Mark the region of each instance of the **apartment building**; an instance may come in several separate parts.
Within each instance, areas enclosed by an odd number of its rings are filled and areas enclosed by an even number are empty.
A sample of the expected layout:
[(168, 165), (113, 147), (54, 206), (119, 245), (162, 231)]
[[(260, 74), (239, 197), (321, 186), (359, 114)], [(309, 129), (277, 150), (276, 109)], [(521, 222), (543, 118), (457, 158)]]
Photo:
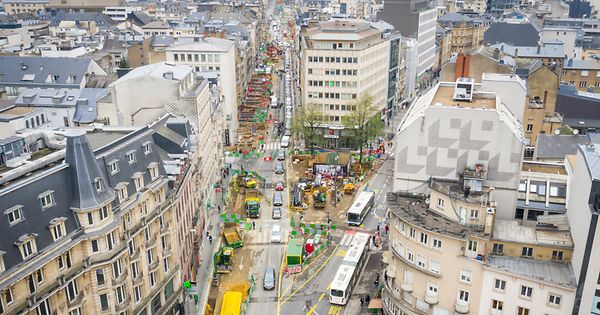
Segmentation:
[(481, 89), (470, 78), (460, 78), (455, 82), (441, 82), (414, 101), (400, 124), (395, 142), (394, 191), (424, 193), (432, 177), (452, 180), (456, 180), (461, 172), (476, 164), (481, 164), (484, 171), (483, 176), (488, 185), (495, 188), (493, 195), (498, 204), (497, 217), (509, 219), (514, 216), (524, 142), (523, 131), (521, 125), (508, 108), (522, 106), (522, 102), (513, 106), (504, 105), (516, 101), (510, 98), (502, 99), (495, 93)]
[(217, 38), (195, 38), (193, 42), (176, 45), (170, 47), (166, 49), (166, 58), (168, 62), (178, 65), (185, 65), (192, 68), (197, 72), (213, 71), (219, 74), (219, 87), (224, 98), (223, 107), (223, 112), (225, 119), (225, 145), (229, 145), (237, 141), (237, 130), (239, 126), (238, 113), (238, 107), (241, 102), (241, 98), (243, 89), (242, 82), (238, 82), (238, 67), (236, 61), (236, 53), (235, 42), (230, 40)]
[(484, 259), (486, 243), (491, 237), (495, 209), (488, 189), (481, 178), (481, 167), (473, 165), (473, 169), (463, 177), (463, 181), (432, 180), (426, 193), (416, 197), (411, 193), (397, 193), (387, 197), (390, 217), (390, 250), (386, 258), (388, 262), (384, 278), (383, 303), (387, 314), (477, 314), (481, 308), (479, 298), (482, 287), (483, 270), (481, 266)]
[(162, 20), (157, 21), (153, 21), (141, 27), (144, 37), (146, 38), (152, 36), (165, 36), (182, 37), (186, 37), (193, 36), (196, 32), (194, 28), (186, 25), (182, 23), (177, 25), (173, 26)]
[(71, 9), (80, 11), (93, 12), (100, 12), (107, 7), (113, 7), (122, 5), (120, 0), (49, 0), (48, 7), (58, 9), (66, 10)]
[(596, 93), (600, 93), (600, 63), (592, 59), (580, 60), (569, 59), (563, 66), (562, 73), (560, 81), (565, 84), (573, 85), (578, 91)]
[(517, 221), (511, 220), (495, 220), (492, 240), (487, 244), (486, 253), (486, 261), (483, 265), (483, 290), (480, 297), (481, 314), (539, 314), (557, 315), (570, 313), (574, 303), (576, 283), (574, 274), (570, 262), (573, 251), (573, 243), (566, 214), (538, 216), (535, 226), (526, 226)]
[(342, 20), (338, 21), (320, 22), (318, 26), (305, 29), (301, 38), (302, 61), (301, 78), (303, 104), (316, 104), (317, 108), (322, 111), (324, 124), (322, 129), (323, 141), (327, 147), (354, 147), (351, 132), (344, 130), (342, 119), (353, 110), (351, 103), (367, 93), (373, 97), (373, 103), (382, 116), (388, 108), (391, 108), (397, 94), (398, 72), (400, 62), (400, 37), (376, 28), (367, 22), (355, 20)]
[(166, 49), (174, 43), (174, 38), (170, 36), (151, 36), (153, 37), (146, 38), (140, 43), (134, 43), (127, 48), (127, 63), (132, 68), (166, 61)]
[(119, 22), (127, 20), (128, 15), (133, 12), (140, 11), (143, 9), (141, 7), (117, 6), (115, 7), (106, 7), (103, 12), (105, 14), (113, 20), (115, 21), (119, 21)]
[(485, 31), (489, 28), (491, 21), (487, 19), (479, 17), (470, 17), (470, 16), (458, 13), (448, 13), (438, 18), (437, 23), (444, 28), (451, 30), (451, 51), (454, 53), (468, 52), (482, 45)]
[(598, 224), (598, 218), (600, 211), (600, 201), (598, 181), (600, 177), (600, 170), (597, 166), (600, 161), (600, 152), (597, 148), (597, 144), (578, 145), (576, 157), (566, 159), (567, 168), (572, 175), (569, 197), (567, 204), (567, 217), (572, 228), (571, 233), (574, 245), (574, 250), (572, 260), (572, 265), (577, 285), (576, 294), (572, 314), (600, 314), (600, 269), (600, 265), (596, 263), (600, 256), (600, 236)]
[(17, 14), (30, 12), (36, 14), (45, 12), (47, 5), (48, 7), (49, 0), (4, 0), (3, 4), (5, 12), (9, 15), (13, 14)]
[(364, 19), (369, 17), (371, 10), (371, 4), (369, 1), (359, 0), (335, 0), (330, 2), (329, 7), (337, 14), (344, 16), (355, 18)]
[[(2, 221), (3, 229), (0, 283), (1, 296), (0, 309), (6, 314), (173, 314), (182, 296), (180, 251), (184, 250), (185, 242), (178, 237), (177, 229), (188, 211), (194, 211), (193, 202), (179, 203), (180, 198), (193, 199), (194, 194), (189, 190), (186, 173), (191, 165), (184, 152), (193, 152), (189, 141), (179, 142), (172, 134), (181, 135), (186, 123), (165, 118), (152, 125), (137, 129), (128, 128), (99, 130), (67, 130), (65, 140), (51, 133), (44, 137), (43, 131), (27, 145), (46, 142), (50, 148), (41, 151), (36, 163), (23, 164), (3, 171), (0, 200), (5, 216)], [(178, 156), (181, 174), (175, 177), (164, 165), (166, 156)], [(56, 182), (62, 183), (61, 189), (56, 189)]]
[(537, 221), (538, 217), (543, 215), (560, 214), (566, 213), (566, 205), (568, 193), (568, 179), (569, 175), (564, 164), (524, 161), (520, 175), (519, 190), (516, 210), (514, 219), (532, 223)]

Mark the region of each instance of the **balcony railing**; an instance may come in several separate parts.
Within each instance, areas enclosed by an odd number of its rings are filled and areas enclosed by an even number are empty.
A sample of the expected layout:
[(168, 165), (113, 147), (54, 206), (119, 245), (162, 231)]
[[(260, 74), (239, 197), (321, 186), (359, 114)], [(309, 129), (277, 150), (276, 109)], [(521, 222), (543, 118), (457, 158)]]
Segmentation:
[(119, 242), (113, 249), (113, 250), (102, 253), (99, 253), (89, 256), (89, 264), (91, 265), (100, 262), (106, 261), (111, 259), (117, 255), (126, 248), (126, 242)]
[(531, 100), (529, 103), (529, 108), (532, 109), (543, 109), (545, 106), (544, 102), (540, 100)]
[(112, 285), (115, 286), (122, 284), (127, 278), (127, 271), (129, 271), (125, 268), (124, 268), (117, 278), (112, 279)]
[(429, 275), (437, 278), (441, 278), (442, 274), (434, 272), (420, 267), (414, 264), (414, 263), (402, 256), (398, 253), (396, 248), (392, 246), (392, 250), (395, 255), (396, 256), (405, 264), (421, 272), (425, 273)]
[(67, 297), (67, 305), (70, 307), (68, 308), (73, 308), (81, 306), (83, 303), (85, 298), (84, 298), (85, 296), (83, 292), (78, 292), (78, 293), (75, 299), (69, 301)]
[[(392, 303), (396, 306), (395, 309), (400, 309), (406, 313), (418, 315), (427, 315), (428, 313), (420, 310), (416, 308), (412, 305), (405, 301), (402, 296), (394, 291), (389, 285), (389, 283), (384, 281), (385, 285), (384, 286), (383, 295), (384, 303)], [(391, 311), (391, 307), (388, 306), (387, 309), (389, 314), (393, 314)]]
[(469, 302), (467, 302), (458, 298), (457, 297), (455, 304), (455, 311), (460, 314), (465, 314), (469, 313), (469, 308), (470, 310), (469, 304), (470, 306)]
[(130, 304), (130, 298), (129, 294), (125, 293), (124, 294), (124, 299), (122, 303), (115, 305), (115, 310), (118, 314), (118, 312), (122, 312), (128, 309)]
[(157, 259), (155, 259), (148, 267), (150, 271), (153, 271), (157, 269), (159, 265), (159, 260)]

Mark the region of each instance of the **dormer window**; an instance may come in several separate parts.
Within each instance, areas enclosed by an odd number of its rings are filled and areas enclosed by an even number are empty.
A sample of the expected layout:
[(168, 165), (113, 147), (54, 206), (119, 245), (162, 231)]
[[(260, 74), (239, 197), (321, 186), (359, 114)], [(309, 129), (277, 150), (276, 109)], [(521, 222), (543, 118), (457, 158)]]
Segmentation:
[(45, 209), (47, 209), (55, 205), (55, 200), (53, 195), (54, 191), (50, 191), (50, 190), (38, 195), (38, 199), (40, 200), (42, 208)]
[(145, 155), (147, 155), (151, 153), (152, 152), (151, 143), (150, 141), (146, 142), (145, 142), (142, 146), (144, 154)]
[(127, 161), (129, 164), (134, 164), (132, 163), (136, 162), (135, 150), (131, 150), (126, 153), (126, 157)]
[(119, 172), (119, 169), (118, 160), (113, 160), (109, 162), (108, 167), (110, 174), (115, 174)]
[(67, 83), (74, 83), (76, 82), (77, 76), (73, 74), (72, 74), (68, 76)]
[(35, 239), (38, 235), (39, 234), (32, 233), (28, 234), (25, 234), (21, 236), (15, 244), (19, 247), (22, 256), (24, 260), (26, 260), (37, 252), (37, 248), (36, 244)]
[(123, 202), (128, 196), (127, 187), (127, 183), (125, 182), (121, 182), (123, 183), (119, 183), (116, 188), (120, 202)]
[(97, 192), (99, 192), (103, 191), (103, 183), (101, 178), (97, 178), (94, 180), (94, 184)]
[(100, 217), (101, 221), (107, 218), (108, 218), (109, 214), (109, 207), (107, 204), (100, 209)]
[(10, 226), (13, 226), (23, 221), (24, 219), (22, 211), (23, 206), (21, 205), (16, 205), (6, 210), (5, 209), (4, 213), (8, 220)]
[(65, 223), (64, 222), (68, 219), (65, 217), (59, 217), (61, 218), (56, 218), (51, 220), (49, 226), (51, 233), (53, 237), (54, 241), (56, 241), (60, 239), (64, 236), (66, 235)]
[(150, 179), (153, 180), (154, 180), (159, 177), (159, 174), (158, 165), (156, 162), (152, 162), (148, 167), (150, 175)]
[(140, 191), (144, 186), (144, 183), (143, 172), (138, 172), (134, 174), (133, 178), (136, 190), (136, 191)]

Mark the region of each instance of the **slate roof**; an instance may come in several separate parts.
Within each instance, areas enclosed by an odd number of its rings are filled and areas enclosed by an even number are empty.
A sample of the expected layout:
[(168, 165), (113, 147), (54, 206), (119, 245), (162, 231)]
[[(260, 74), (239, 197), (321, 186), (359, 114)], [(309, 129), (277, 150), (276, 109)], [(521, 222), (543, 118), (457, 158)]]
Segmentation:
[(139, 26), (145, 25), (151, 22), (153, 20), (152, 19), (149, 15), (142, 11), (133, 11), (135, 12), (130, 12), (127, 16), (127, 20), (128, 20), (134, 23)]
[[(31, 57), (9, 56), (0, 56), (0, 86), (13, 86), (48, 87), (52, 86), (74, 88), (78, 88), (84, 78), (90, 64), (92, 58), (86, 58), (56, 57), (52, 58), (48, 57)], [(75, 81), (71, 83), (67, 82), (70, 75), (75, 75)], [(54, 82), (48, 82), (49, 76), (58, 76)]]
[(517, 257), (502, 256), (494, 255), (488, 255), (487, 265), (492, 268), (507, 271), (511, 273), (518, 274), (522, 276), (553, 283), (563, 286), (574, 288), (576, 287), (576, 281), (571, 264), (567, 263), (550, 261), (543, 261)]
[(174, 38), (171, 36), (159, 35), (161, 36), (152, 36), (150, 45), (153, 47), (167, 47), (171, 46), (174, 42)]
[(500, 43), (489, 46), (494, 49), (497, 48), (502, 52), (516, 58), (565, 58), (564, 45), (554, 45), (538, 46), (537, 44), (533, 46), (517, 46), (511, 45), (504, 43)]
[(594, 60), (589, 59), (583, 60), (579, 60), (569, 59), (568, 61), (564, 63), (563, 68), (564, 69), (570, 69), (574, 70), (578, 69), (585, 70), (600, 70), (600, 63)]
[(51, 17), (51, 26), (56, 26), (62, 21), (92, 21), (96, 22), (97, 27), (101, 29), (107, 29), (117, 24), (117, 22), (113, 20), (107, 15), (102, 13), (94, 12), (75, 12), (57, 11), (56, 14)]
[(158, 78), (164, 78), (164, 74), (168, 72), (172, 72), (174, 80), (181, 80), (186, 77), (189, 73), (193, 71), (192, 67), (185, 65), (178, 64), (176, 65), (164, 62), (137, 67), (125, 75), (114, 82), (110, 85), (112, 86), (121, 82), (132, 79), (140, 77), (152, 76)]
[(561, 113), (565, 119), (593, 119), (595, 120), (600, 119), (600, 94), (589, 93), (577, 91), (576, 86), (566, 85), (560, 85), (556, 102), (556, 112)]
[(562, 135), (544, 134), (540, 134), (537, 139), (534, 153), (537, 158), (544, 159), (564, 159), (566, 155), (576, 154), (578, 145), (581, 144), (587, 144), (591, 141), (587, 135)]
[(516, 46), (536, 46), (538, 41), (538, 35), (539, 31), (535, 26), (530, 23), (522, 24), (500, 23), (492, 23), (484, 34), (484, 43), (492, 45), (499, 43), (505, 43)]

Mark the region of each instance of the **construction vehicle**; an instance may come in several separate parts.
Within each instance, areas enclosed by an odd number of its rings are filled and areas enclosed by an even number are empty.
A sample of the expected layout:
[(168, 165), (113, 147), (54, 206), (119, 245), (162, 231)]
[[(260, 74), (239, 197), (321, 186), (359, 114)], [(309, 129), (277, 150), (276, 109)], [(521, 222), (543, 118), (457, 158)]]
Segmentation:
[(241, 292), (233, 291), (226, 291), (223, 297), (222, 305), (220, 315), (237, 315), (241, 314), (242, 303), (243, 295)]
[(323, 191), (316, 189), (313, 193), (313, 204), (314, 208), (324, 208), (326, 204), (326, 195)]
[(244, 178), (245, 187), (253, 189), (257, 187), (257, 182), (254, 178), (250, 177), (245, 177), (247, 178)]
[(223, 235), (226, 242), (228, 246), (235, 249), (243, 246), (243, 240), (236, 226), (233, 227), (225, 228), (223, 231)]
[(347, 194), (354, 194), (355, 190), (355, 184), (349, 179), (345, 179), (344, 182), (344, 193)]
[(260, 198), (257, 190), (248, 190), (250, 191), (246, 191), (245, 203), (246, 215), (251, 218), (259, 218), (260, 216)]
[(225, 246), (220, 248), (214, 255), (214, 261), (215, 269), (217, 273), (230, 273), (233, 268), (233, 256), (234, 252), (233, 248)]

